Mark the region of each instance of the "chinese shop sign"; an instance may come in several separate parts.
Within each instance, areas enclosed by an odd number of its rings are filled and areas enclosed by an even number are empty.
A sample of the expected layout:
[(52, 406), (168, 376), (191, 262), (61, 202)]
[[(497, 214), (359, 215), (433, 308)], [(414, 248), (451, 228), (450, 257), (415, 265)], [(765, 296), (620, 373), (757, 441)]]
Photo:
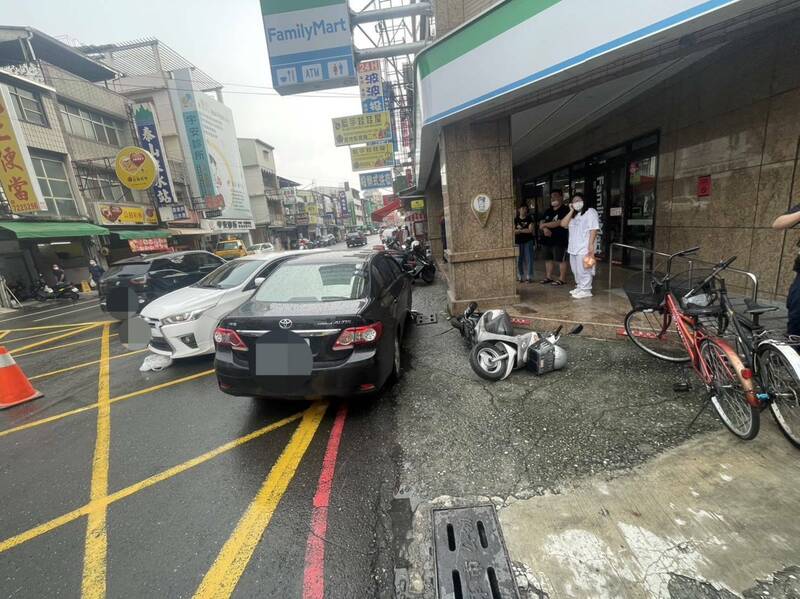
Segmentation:
[(157, 174), (152, 189), (155, 201), (159, 207), (170, 206), (176, 203), (175, 195), (167, 161), (163, 153), (163, 143), (159, 134), (153, 106), (149, 103), (134, 104), (134, 118), (139, 145), (150, 153), (156, 162)]
[(0, 84), (0, 183), (13, 213), (47, 211), (47, 206), (44, 200), (36, 177), (32, 176), (34, 172), (29, 153), (24, 143), (21, 146), (18, 140), (22, 139), (16, 117), (12, 115), (12, 111), (10, 97), (5, 87)]
[(392, 136), (389, 112), (381, 112), (336, 118), (332, 119), (335, 144), (337, 147), (358, 144), (368, 142), (390, 141)]
[(155, 159), (147, 150), (134, 146), (127, 146), (118, 152), (115, 162), (115, 171), (118, 178), (123, 185), (133, 190), (143, 190), (151, 188), (156, 180), (157, 166)]

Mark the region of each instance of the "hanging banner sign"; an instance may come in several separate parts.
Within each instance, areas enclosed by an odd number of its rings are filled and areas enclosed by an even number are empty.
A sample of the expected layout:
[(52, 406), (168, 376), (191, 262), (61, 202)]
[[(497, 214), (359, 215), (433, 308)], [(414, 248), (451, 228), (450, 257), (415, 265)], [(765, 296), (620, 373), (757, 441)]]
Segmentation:
[(160, 136), (156, 122), (155, 109), (151, 103), (138, 103), (133, 105), (133, 113), (139, 147), (146, 149), (156, 161), (157, 173), (152, 189), (153, 195), (157, 206), (162, 207), (176, 204), (176, 197), (168, 163), (163, 152), (163, 142)]
[(261, 6), (273, 86), (281, 95), (357, 85), (348, 0), (261, 0)]
[(375, 113), (387, 110), (383, 88), (383, 84), (381, 74), (381, 60), (371, 60), (358, 63), (358, 81), (363, 113)]
[(388, 112), (374, 113), (357, 115), (332, 119), (335, 144), (337, 147), (358, 144), (368, 142), (379, 142), (391, 140), (391, 124), (390, 117)]
[(160, 252), (169, 251), (167, 239), (163, 238), (156, 238), (152, 239), (140, 239), (128, 240), (129, 247), (132, 252), (135, 253)]
[(361, 188), (363, 190), (392, 187), (393, 183), (393, 179), (392, 172), (389, 170), (360, 174), (359, 176)]
[(23, 139), (21, 133), (18, 121), (12, 107), (10, 96), (5, 86), (0, 85), (0, 183), (13, 213), (47, 211), (48, 209), (37, 180), (26, 144), (18, 141)]
[(350, 147), (352, 171), (360, 171), (394, 166), (394, 157), (393, 144), (389, 143), (385, 143), (359, 147)]
[(343, 218), (349, 218), (348, 198), (346, 192), (343, 190), (338, 192), (338, 200), (340, 216)]

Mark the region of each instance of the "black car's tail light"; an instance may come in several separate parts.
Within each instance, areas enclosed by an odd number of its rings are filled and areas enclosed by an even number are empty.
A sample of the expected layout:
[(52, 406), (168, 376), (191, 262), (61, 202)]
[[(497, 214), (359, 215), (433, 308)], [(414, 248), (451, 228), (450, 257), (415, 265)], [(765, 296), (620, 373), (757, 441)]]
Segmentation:
[(135, 286), (145, 286), (147, 282), (147, 275), (143, 275), (139, 276), (133, 277), (128, 280), (130, 285)]
[(223, 347), (229, 347), (234, 350), (243, 351), (247, 351), (248, 347), (240, 337), (236, 331), (221, 327), (215, 328), (214, 336), (214, 340), (217, 345)]
[(340, 334), (333, 347), (333, 350), (342, 350), (351, 349), (356, 346), (368, 345), (376, 342), (380, 337), (382, 333), (382, 323), (377, 322), (369, 325), (344, 329)]

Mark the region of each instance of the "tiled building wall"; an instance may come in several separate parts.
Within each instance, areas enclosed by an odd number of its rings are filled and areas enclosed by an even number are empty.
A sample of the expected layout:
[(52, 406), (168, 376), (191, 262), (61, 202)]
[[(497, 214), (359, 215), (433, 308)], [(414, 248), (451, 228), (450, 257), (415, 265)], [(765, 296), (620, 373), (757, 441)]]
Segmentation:
[[(736, 254), (736, 266), (757, 273), (764, 296), (785, 296), (792, 279), (795, 245), (800, 239), (800, 231), (781, 232), (770, 229), (773, 219), (800, 201), (800, 173), (797, 168), (800, 133), (800, 71), (795, 60), (800, 48), (796, 22), (786, 24), (753, 41), (732, 43), (581, 132), (521, 165), (517, 173), (525, 178), (544, 173), (648, 132), (659, 130), (661, 135), (658, 170), (655, 250), (668, 252), (700, 244), (702, 259), (713, 261)], [(697, 177), (711, 174), (712, 190), (710, 197), (697, 197)]]
[(497, 0), (435, 0), (434, 7), (434, 12), (437, 37), (441, 37), (460, 25), (476, 16), (491, 6), (497, 3)]
[(87, 107), (92, 107), (111, 116), (123, 119), (127, 118), (126, 104), (127, 100), (121, 95), (107, 89), (100, 84), (92, 83), (73, 74), (46, 63), (42, 62), (42, 69), (48, 84), (56, 89), (60, 97), (74, 101)]
[(58, 109), (53, 96), (44, 93), (40, 96), (46, 115), (48, 126), (42, 126), (24, 122), (20, 122), (22, 132), (28, 147), (32, 149), (39, 149), (62, 154), (67, 154), (67, 148), (65, 140), (60, 127), (60, 122), (58, 118)]

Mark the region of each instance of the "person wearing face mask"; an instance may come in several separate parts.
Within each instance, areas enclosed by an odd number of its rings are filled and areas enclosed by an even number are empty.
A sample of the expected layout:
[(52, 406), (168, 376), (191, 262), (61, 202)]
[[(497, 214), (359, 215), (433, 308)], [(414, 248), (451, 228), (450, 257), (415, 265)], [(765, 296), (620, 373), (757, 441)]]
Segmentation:
[(571, 265), (576, 281), (576, 288), (570, 292), (574, 299), (579, 299), (592, 297), (592, 285), (595, 272), (595, 245), (599, 224), (599, 217), (596, 210), (585, 205), (583, 194), (574, 193), (569, 213), (561, 221), (561, 226), (568, 229), (569, 233), (568, 251)]
[[(546, 270), (546, 277), (539, 283), (560, 286), (566, 284), (568, 252), (568, 231), (561, 226), (562, 219), (566, 217), (570, 209), (563, 204), (563, 195), (561, 189), (554, 189), (550, 194), (550, 206), (544, 213), (539, 226), (542, 233), (541, 243), (543, 247)], [(557, 262), (559, 266), (559, 279), (554, 279), (554, 266)]]

